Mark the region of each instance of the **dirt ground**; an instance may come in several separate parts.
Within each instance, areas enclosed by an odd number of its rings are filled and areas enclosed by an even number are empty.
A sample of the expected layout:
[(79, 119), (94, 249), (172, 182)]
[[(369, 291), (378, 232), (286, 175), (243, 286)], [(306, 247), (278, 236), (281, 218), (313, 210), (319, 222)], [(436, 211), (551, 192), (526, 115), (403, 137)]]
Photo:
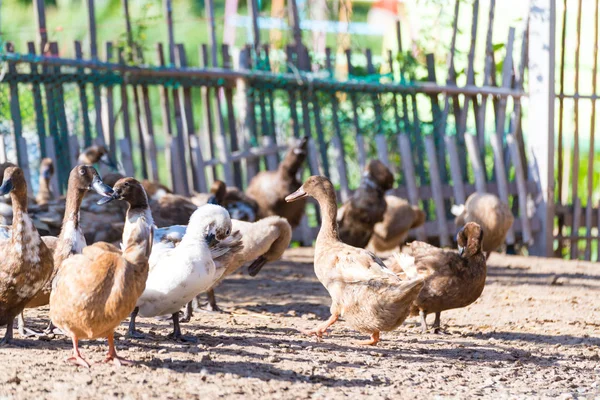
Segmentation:
[[(468, 308), (442, 313), (443, 334), (419, 334), (416, 318), (410, 318), (396, 331), (384, 334), (378, 347), (360, 347), (352, 344), (352, 340), (367, 338), (351, 330), (343, 321), (333, 326), (332, 334), (319, 343), (299, 333), (299, 329), (311, 328), (329, 316), (329, 297), (313, 273), (311, 248), (289, 249), (283, 260), (265, 267), (256, 278), (236, 274), (217, 289), (217, 297), (226, 313), (196, 313), (190, 323), (182, 324), (183, 333), (197, 337), (197, 344), (178, 343), (166, 338), (171, 328), (170, 321), (139, 319), (139, 327), (149, 338), (141, 340), (125, 339), (126, 322), (118, 330), (117, 347), (121, 355), (135, 361), (135, 366), (117, 368), (112, 365), (96, 364), (89, 370), (67, 364), (63, 361), (70, 353), (70, 341), (64, 337), (51, 340), (21, 339), (9, 348), (0, 348), (0, 398), (204, 398), (356, 398), (367, 396), (389, 399), (447, 397), (521, 398), (525, 397), (600, 398), (600, 264), (493, 255), (490, 261), (487, 285), (481, 298)], [(92, 362), (102, 360), (107, 347), (105, 341), (82, 342), (82, 353)], [(40, 329), (44, 326), (47, 309), (26, 313), (31, 326)]]

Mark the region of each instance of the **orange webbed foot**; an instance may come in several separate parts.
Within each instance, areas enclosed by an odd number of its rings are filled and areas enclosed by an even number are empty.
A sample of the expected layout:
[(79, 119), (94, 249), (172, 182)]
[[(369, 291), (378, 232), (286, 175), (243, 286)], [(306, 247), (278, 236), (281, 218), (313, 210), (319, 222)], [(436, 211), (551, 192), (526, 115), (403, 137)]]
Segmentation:
[(88, 361), (85, 360), (85, 359), (80, 356), (76, 355), (68, 358), (65, 361), (70, 363), (76, 365), (86, 368), (91, 368), (91, 366)]
[(354, 343), (355, 345), (368, 346), (372, 346), (376, 345), (379, 341), (379, 332), (374, 332), (371, 336), (371, 338), (366, 340), (359, 341), (355, 341)]

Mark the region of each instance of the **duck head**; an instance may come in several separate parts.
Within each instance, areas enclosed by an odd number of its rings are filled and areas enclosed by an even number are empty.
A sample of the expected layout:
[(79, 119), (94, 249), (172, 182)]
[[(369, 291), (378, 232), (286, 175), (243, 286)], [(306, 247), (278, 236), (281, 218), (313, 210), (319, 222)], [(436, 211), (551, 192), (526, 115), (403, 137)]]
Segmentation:
[(394, 183), (394, 176), (384, 163), (378, 160), (372, 160), (367, 166), (363, 175), (363, 180), (366, 184), (375, 186), (384, 192), (391, 189)]
[(319, 200), (319, 198), (331, 198), (336, 199), (335, 189), (329, 179), (323, 176), (310, 176), (299, 189), (285, 198), (286, 202), (291, 202), (310, 196)]
[(106, 165), (112, 169), (118, 172), (118, 166), (116, 163), (111, 157), (107, 148), (103, 146), (97, 145), (92, 145), (84, 150), (78, 157), (78, 161), (83, 164), (92, 164), (101, 163)]
[(309, 138), (308, 136), (305, 136), (293, 147), (289, 150), (285, 158), (280, 165), (280, 168), (289, 171), (290, 174), (295, 175), (306, 159), (308, 154), (307, 150)]
[(469, 222), (458, 232), (457, 237), (459, 255), (464, 258), (468, 258), (476, 254), (481, 252), (481, 250), (483, 239), (483, 230), (477, 223)]
[(83, 192), (87, 192), (89, 190), (93, 190), (102, 196), (111, 196), (113, 192), (112, 188), (103, 182), (95, 168), (90, 165), (78, 165), (71, 170), (69, 177), (68, 186), (69, 190), (75, 190)]
[(203, 238), (210, 247), (227, 238), (231, 234), (232, 224), (230, 216), (226, 209), (218, 205), (211, 204), (207, 204), (200, 207), (192, 214), (186, 231), (186, 235), (197, 240)]
[(14, 194), (18, 198), (23, 199), (27, 199), (27, 186), (24, 174), (22, 170), (18, 167), (14, 166), (8, 166), (4, 171), (3, 179), (2, 184), (0, 187), (0, 196), (6, 195), (10, 193)]
[(43, 158), (40, 163), (40, 177), (47, 181), (48, 183), (54, 174), (54, 166), (53, 162), (51, 158)]
[(112, 189), (112, 194), (99, 200), (96, 204), (105, 204), (113, 200), (122, 200), (128, 202), (130, 206), (130, 209), (141, 208), (148, 208), (148, 200), (147, 195), (141, 183), (132, 177), (126, 177), (117, 181)]
[(210, 199), (209, 198), (209, 202), (214, 201), (210, 204), (222, 204), (224, 200), (227, 190), (226, 184), (223, 181), (219, 180), (215, 180), (211, 186), (210, 192), (212, 195)]

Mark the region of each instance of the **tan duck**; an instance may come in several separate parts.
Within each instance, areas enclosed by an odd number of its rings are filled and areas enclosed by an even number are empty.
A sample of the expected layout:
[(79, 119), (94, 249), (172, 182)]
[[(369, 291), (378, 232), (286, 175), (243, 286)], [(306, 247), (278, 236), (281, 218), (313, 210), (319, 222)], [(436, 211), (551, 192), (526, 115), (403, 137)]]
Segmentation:
[(298, 180), (297, 175), (307, 156), (308, 137), (304, 137), (297, 146), (292, 147), (288, 152), (276, 171), (264, 171), (259, 173), (251, 180), (245, 193), (258, 203), (258, 219), (273, 215), (277, 215), (286, 218), (293, 228), (298, 226), (305, 211), (306, 199), (302, 199), (295, 203), (289, 204), (285, 201), (285, 197), (290, 193), (298, 189), (301, 185), (301, 181)]
[(224, 207), (223, 203), (227, 192), (227, 187), (224, 182), (219, 180), (215, 180), (212, 184), (209, 193), (197, 193), (193, 194), (190, 200), (198, 207), (208, 203), (220, 205)]
[(503, 203), (497, 196), (489, 193), (474, 193), (468, 197), (464, 206), (453, 206), (452, 211), (456, 216), (455, 223), (457, 227), (461, 227), (470, 222), (474, 222), (481, 226), (485, 235), (482, 246), (483, 251), (489, 256), (490, 252), (496, 250), (502, 246), (505, 242), (507, 233), (513, 223), (514, 218), (510, 209), (507, 204)]
[(389, 264), (390, 268), (402, 276), (403, 272), (416, 267), (417, 273), (425, 279), (425, 285), (411, 308), (411, 315), (420, 315), (422, 333), (427, 331), (426, 316), (430, 313), (435, 313), (435, 321), (433, 325), (435, 331), (439, 330), (441, 311), (468, 306), (479, 298), (484, 288), (487, 273), (486, 260), (481, 247), (484, 236), (483, 230), (477, 223), (469, 222), (459, 232), (457, 236), (459, 252), (444, 250), (425, 243), (416, 241), (411, 243), (405, 254), (398, 256), (396, 262)]
[[(103, 183), (94, 167), (87, 165), (80, 165), (73, 168), (70, 172), (66, 200), (66, 209), (63, 220), (61, 232), (59, 238), (48, 236), (42, 237), (43, 241), (52, 250), (54, 267), (51, 279), (47, 283), (27, 304), (25, 308), (36, 308), (49, 304), (52, 282), (58, 271), (60, 264), (70, 256), (74, 254), (80, 254), (87, 244), (80, 221), (80, 209), (84, 197), (89, 190), (93, 190), (101, 196), (106, 196), (112, 194), (112, 189)], [(25, 328), (23, 316), (19, 320), (19, 333), (24, 336), (38, 333)], [(45, 333), (51, 333), (54, 327), (50, 324)]]
[(401, 324), (408, 316), (411, 305), (423, 287), (423, 279), (419, 277), (408, 280), (402, 280), (384, 265), (381, 260), (369, 251), (347, 245), (339, 240), (338, 227), (335, 219), (337, 208), (336, 197), (334, 187), (327, 178), (320, 176), (312, 176), (295, 192), (286, 197), (286, 201), (291, 201), (308, 196), (314, 197), (319, 204), (322, 216), (322, 223), (316, 240), (314, 265), (316, 276), (328, 291), (332, 299), (331, 316), (327, 321), (307, 333), (321, 338), (328, 328), (342, 316), (356, 330), (370, 334), (371, 338), (358, 344), (375, 345), (379, 340), (380, 332), (393, 330)]
[(386, 195), (385, 200), (387, 206), (381, 222), (375, 224), (372, 237), (367, 248), (377, 253), (395, 249), (404, 244), (410, 230), (419, 227), (425, 223), (426, 216), (424, 212), (416, 206), (412, 206), (408, 201), (399, 197), (391, 195)]
[(111, 158), (109, 150), (105, 146), (97, 145), (93, 145), (84, 149), (78, 156), (78, 164), (85, 165), (91, 165), (98, 164), (100, 173), (104, 176), (110, 173), (119, 171), (118, 164)]
[(53, 268), (52, 254), (43, 241), (27, 213), (27, 186), (23, 172), (19, 167), (10, 166), (4, 169), (3, 181), (0, 187), (0, 195), (10, 194), (12, 202), (13, 215), (11, 227), (0, 227), (0, 252), (2, 259), (0, 266), (0, 325), (7, 325), (6, 333), (0, 344), (5, 344), (11, 342), (13, 335), (13, 321), (22, 311), (25, 306), (44, 286), (50, 278)]
[[(211, 287), (207, 292), (209, 311), (220, 311), (216, 303), (214, 288), (224, 279), (237, 271), (244, 265), (250, 263), (248, 269), (250, 276), (256, 276), (266, 263), (275, 261), (280, 259), (290, 243), (292, 235), (292, 230), (290, 225), (284, 217), (272, 216), (252, 223), (232, 219), (232, 237), (238, 233), (241, 237), (242, 247), (240, 251), (229, 253), (229, 257), (220, 259), (215, 262), (226, 266), (223, 274)], [(183, 319), (189, 319), (194, 304), (189, 303)], [(197, 295), (195, 303), (199, 303), (201, 299)]]
[(51, 187), (50, 182), (54, 174), (54, 166), (53, 162), (51, 158), (43, 158), (40, 163), (39, 178), (39, 187), (38, 192), (35, 199), (38, 206), (47, 206), (50, 201), (54, 200), (55, 195), (52, 191)]
[(109, 349), (105, 362), (111, 361), (119, 365), (128, 361), (118, 357), (114, 344), (114, 330), (133, 310), (139, 297), (144, 290), (148, 272), (148, 260), (152, 249), (153, 223), (147, 197), (141, 184), (133, 178), (124, 178), (115, 184), (113, 195), (102, 202), (113, 199), (124, 200), (129, 204), (122, 243), (122, 251), (114, 246), (101, 242), (84, 248), (82, 254), (70, 257), (62, 263), (56, 277), (50, 299), (50, 316), (55, 325), (71, 336), (73, 344), (73, 356), (67, 360), (82, 366), (89, 367), (89, 363), (80, 354), (78, 344), (79, 339), (94, 339), (107, 336)]
[(383, 221), (387, 205), (384, 196), (385, 192), (393, 187), (394, 180), (394, 176), (384, 164), (378, 160), (372, 160), (367, 166), (363, 175), (360, 185), (349, 200), (340, 208), (337, 214), (337, 220), (339, 227), (339, 234), (340, 238), (343, 242), (352, 246), (362, 248), (366, 247), (370, 240), (376, 223)]

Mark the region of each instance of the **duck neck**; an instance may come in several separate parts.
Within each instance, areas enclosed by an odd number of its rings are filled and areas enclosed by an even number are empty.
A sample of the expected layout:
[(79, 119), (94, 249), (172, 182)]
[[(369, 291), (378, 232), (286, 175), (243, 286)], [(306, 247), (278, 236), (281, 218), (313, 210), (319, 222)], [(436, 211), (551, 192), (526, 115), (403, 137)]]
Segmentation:
[(39, 234), (33, 224), (27, 213), (27, 201), (26, 193), (19, 195), (12, 191), (11, 196), (13, 211), (12, 236), (13, 249), (26, 261), (34, 264), (40, 261), (39, 254), (39, 245), (41, 240)]
[(50, 181), (42, 176), (41, 176), (39, 180), (39, 189), (37, 199), (38, 197), (38, 204), (43, 203), (47, 203), (52, 197), (52, 195), (50, 187)]
[(60, 266), (65, 259), (71, 255), (81, 253), (86, 244), (85, 238), (79, 223), (81, 203), (86, 192), (85, 190), (79, 190), (74, 188), (67, 193), (65, 212), (61, 232), (58, 241), (57, 248), (54, 255), (54, 262), (55, 268)]
[(317, 238), (317, 243), (325, 241), (339, 241), (338, 228), (336, 219), (337, 209), (337, 205), (335, 195), (333, 197), (323, 194), (315, 197), (319, 205), (321, 212), (321, 226)]
[(131, 207), (128, 209), (122, 238), (123, 248), (123, 257), (130, 263), (143, 266), (148, 267), (148, 260), (152, 246), (152, 237), (151, 233), (154, 222), (152, 216), (149, 206), (147, 205), (141, 207)]
[(279, 174), (286, 177), (295, 177), (303, 163), (304, 157), (300, 155), (294, 153), (293, 149), (288, 152), (288, 153), (284, 159), (280, 164), (278, 168)]

